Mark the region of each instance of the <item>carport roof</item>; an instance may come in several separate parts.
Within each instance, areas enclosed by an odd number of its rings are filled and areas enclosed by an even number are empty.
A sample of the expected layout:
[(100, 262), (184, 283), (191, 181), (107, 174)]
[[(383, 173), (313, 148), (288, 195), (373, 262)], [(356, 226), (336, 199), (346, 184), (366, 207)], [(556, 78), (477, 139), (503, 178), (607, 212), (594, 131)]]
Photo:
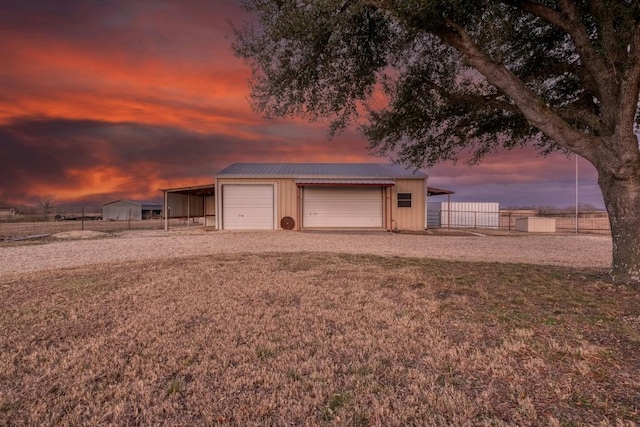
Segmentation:
[(107, 206), (113, 204), (120, 203), (132, 205), (142, 206), (142, 208), (153, 209), (162, 209), (163, 205), (154, 201), (149, 201), (129, 200), (118, 200), (103, 204), (103, 206)]
[(432, 187), (429, 186), (427, 192), (428, 190), (428, 196), (448, 195), (455, 194), (455, 192), (449, 190)]
[(358, 179), (426, 179), (427, 175), (417, 171), (413, 171), (396, 164), (370, 163), (235, 163), (222, 170), (216, 175), (220, 178), (255, 178), (259, 177), (282, 178), (296, 178), (300, 179), (309, 178)]
[(202, 185), (184, 187), (164, 189), (159, 190), (169, 193), (175, 193), (187, 195), (204, 196), (210, 196), (214, 194), (215, 188), (215, 184), (206, 184)]

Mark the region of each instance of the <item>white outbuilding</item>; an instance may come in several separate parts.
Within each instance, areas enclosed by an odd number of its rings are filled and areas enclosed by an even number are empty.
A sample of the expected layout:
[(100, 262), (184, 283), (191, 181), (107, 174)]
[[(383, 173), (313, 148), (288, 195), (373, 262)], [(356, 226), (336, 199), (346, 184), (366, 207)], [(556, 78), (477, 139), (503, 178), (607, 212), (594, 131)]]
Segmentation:
[(119, 200), (102, 205), (102, 216), (103, 220), (118, 221), (137, 220), (157, 218), (161, 218), (163, 207), (163, 205), (152, 201)]

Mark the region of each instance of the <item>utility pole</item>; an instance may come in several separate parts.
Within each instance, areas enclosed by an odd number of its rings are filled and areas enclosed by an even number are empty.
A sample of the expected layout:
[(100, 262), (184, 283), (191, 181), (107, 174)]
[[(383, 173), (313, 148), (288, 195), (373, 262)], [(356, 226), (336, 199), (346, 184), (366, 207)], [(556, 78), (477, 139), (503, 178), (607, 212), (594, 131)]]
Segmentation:
[(579, 184), (578, 165), (578, 156), (579, 155), (575, 154), (575, 233), (578, 234), (579, 232), (579, 222), (578, 224), (579, 218), (579, 187), (578, 182)]

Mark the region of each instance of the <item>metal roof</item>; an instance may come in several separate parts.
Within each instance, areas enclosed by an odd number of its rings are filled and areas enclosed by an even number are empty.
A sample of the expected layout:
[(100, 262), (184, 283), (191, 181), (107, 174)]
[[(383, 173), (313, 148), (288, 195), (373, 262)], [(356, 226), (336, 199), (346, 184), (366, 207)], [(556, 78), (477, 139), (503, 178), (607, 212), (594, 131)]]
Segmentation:
[(297, 179), (295, 181), (298, 186), (391, 186), (395, 185), (394, 180), (378, 179)]
[(221, 178), (233, 177), (238, 178), (253, 178), (260, 177), (283, 178), (313, 178), (317, 177), (328, 178), (388, 179), (424, 179), (428, 176), (418, 171), (413, 171), (396, 164), (370, 163), (234, 163), (221, 171), (216, 175)]
[(154, 207), (152, 208), (158, 207), (162, 208), (163, 204), (151, 201), (146, 201), (124, 200), (118, 200), (116, 201), (110, 202), (103, 205), (104, 206), (117, 203), (123, 203), (142, 206), (145, 207)]

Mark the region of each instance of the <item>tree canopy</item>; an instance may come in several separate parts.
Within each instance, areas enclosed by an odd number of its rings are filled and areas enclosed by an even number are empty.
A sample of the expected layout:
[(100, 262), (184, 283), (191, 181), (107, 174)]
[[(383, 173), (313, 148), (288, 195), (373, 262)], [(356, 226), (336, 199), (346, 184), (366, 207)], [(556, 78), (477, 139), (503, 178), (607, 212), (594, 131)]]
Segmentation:
[[(331, 117), (333, 130), (339, 130), (367, 109), (369, 122), (362, 129), (380, 154), (398, 154), (398, 160), (421, 166), (455, 158), (461, 149), (473, 148), (475, 160), (494, 150), (532, 143), (545, 152), (563, 147), (591, 159), (596, 153), (559, 140), (545, 125), (526, 115), (526, 110), (540, 110), (566, 131), (570, 130), (574, 138), (613, 134), (620, 114), (625, 114), (627, 123), (637, 118), (638, 92), (638, 24), (640, 5), (638, 1), (462, 1), (441, 0), (423, 1), (325, 1), (246, 1), (246, 7), (259, 13), (260, 25), (237, 32), (236, 52), (253, 66), (252, 97), (254, 108), (267, 116), (305, 116), (311, 119)], [(388, 99), (387, 107), (377, 111), (371, 101), (377, 90), (382, 90)], [(602, 105), (619, 105), (626, 98), (632, 108), (603, 110)]]
[(640, 216), (640, 153), (637, 134), (640, 86), (640, 0), (246, 0), (244, 4), (259, 20), (236, 30), (235, 51), (252, 67), (251, 96), (254, 109), (266, 116), (303, 116), (312, 120), (330, 118), (332, 132), (341, 131), (349, 122), (358, 121), (374, 152), (419, 167), (457, 158), (461, 152), (471, 152), (474, 161), (495, 150), (533, 144), (542, 154), (557, 150), (571, 151), (589, 160), (599, 172), (599, 183), (610, 214), (614, 240), (614, 273), (628, 281), (640, 283), (640, 262), (625, 258), (624, 265), (635, 264), (633, 273), (616, 267), (622, 247), (640, 257), (640, 221), (633, 226), (630, 218)]

